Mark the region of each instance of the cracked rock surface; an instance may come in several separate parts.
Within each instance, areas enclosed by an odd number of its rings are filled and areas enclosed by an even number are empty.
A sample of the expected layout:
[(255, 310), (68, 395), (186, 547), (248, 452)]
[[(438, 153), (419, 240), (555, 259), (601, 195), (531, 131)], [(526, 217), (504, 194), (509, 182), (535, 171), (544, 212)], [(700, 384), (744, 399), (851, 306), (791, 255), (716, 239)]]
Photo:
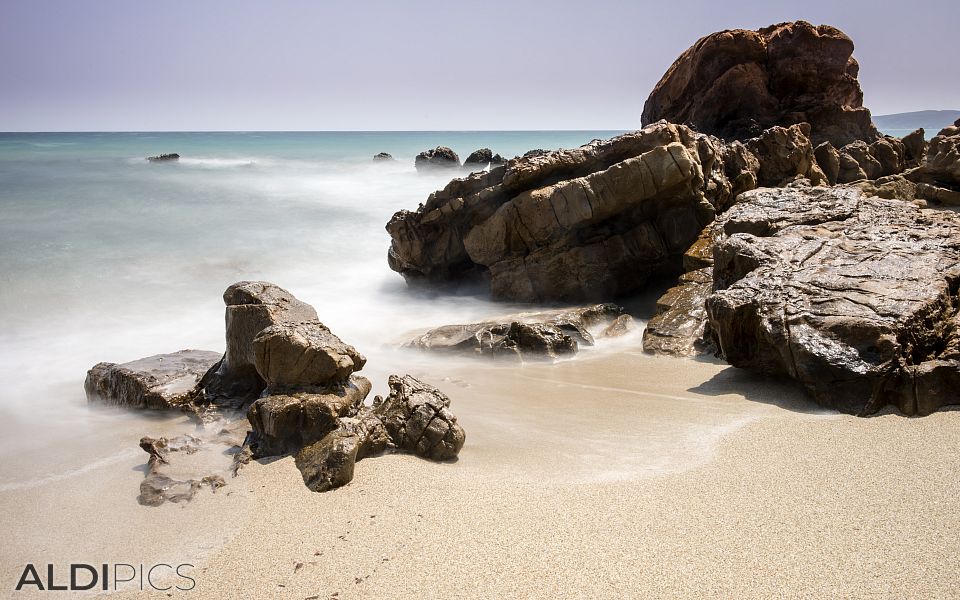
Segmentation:
[(138, 408), (167, 409), (181, 406), (193, 400), (199, 382), (208, 369), (220, 360), (219, 353), (200, 350), (182, 350), (178, 352), (152, 356), (121, 364), (102, 362), (89, 369), (84, 383), (84, 387), (88, 401)]
[(376, 398), (371, 412), (382, 421), (391, 440), (397, 448), (433, 460), (448, 460), (456, 457), (465, 442), (465, 433), (450, 410), (450, 399), (437, 389), (409, 375), (402, 376), (390, 375), (389, 380), (390, 394), (385, 398)]
[[(706, 326), (725, 359), (735, 366), (773, 375), (786, 375), (800, 382), (820, 405), (855, 414), (870, 414), (890, 404), (906, 414), (927, 414), (943, 406), (960, 402), (960, 331), (960, 297), (960, 216), (951, 212), (918, 208), (912, 203), (867, 196), (857, 187), (840, 186), (831, 188), (758, 189), (747, 193), (705, 233), (713, 247), (712, 292), (705, 298)], [(700, 315), (692, 313), (682, 327), (664, 328), (678, 334), (701, 323)]]

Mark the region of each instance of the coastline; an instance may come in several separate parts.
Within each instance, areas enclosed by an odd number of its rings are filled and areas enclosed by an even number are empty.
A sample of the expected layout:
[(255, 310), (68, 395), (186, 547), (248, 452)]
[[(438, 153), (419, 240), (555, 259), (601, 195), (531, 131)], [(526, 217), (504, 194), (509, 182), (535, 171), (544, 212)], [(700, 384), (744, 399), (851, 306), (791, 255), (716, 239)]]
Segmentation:
[[(567, 597), (601, 596), (688, 597), (854, 595), (893, 597), (908, 594), (943, 596), (956, 578), (960, 536), (949, 517), (960, 503), (954, 473), (960, 466), (960, 411), (944, 411), (918, 420), (890, 414), (864, 419), (821, 410), (792, 385), (712, 362), (647, 356), (635, 348), (612, 347), (562, 364), (495, 365), (453, 361), (423, 362), (416, 375), (448, 392), (469, 439), (457, 463), (435, 464), (404, 454), (357, 462), (354, 482), (324, 495), (307, 490), (291, 457), (250, 463), (216, 495), (203, 491), (190, 503), (149, 508), (135, 504), (143, 456), (130, 458), (133, 469), (105, 467), (113, 493), (103, 497), (83, 476), (0, 493), (3, 510), (22, 513), (3, 550), (4, 580), (14, 580), (28, 557), (54, 562), (94, 556), (118, 562), (191, 562), (198, 587), (183, 596), (196, 598), (267, 597), (317, 598), (484, 597), (506, 596)], [(113, 516), (96, 534), (79, 535), (87, 519), (102, 512)], [(943, 459), (936, 467), (918, 471), (915, 465), (935, 453)], [(127, 590), (109, 597), (168, 597)], [(48, 529), (50, 537), (21, 535), (20, 530)], [(937, 578), (923, 578), (924, 570), (939, 571)], [(78, 535), (62, 536), (71, 523)]]

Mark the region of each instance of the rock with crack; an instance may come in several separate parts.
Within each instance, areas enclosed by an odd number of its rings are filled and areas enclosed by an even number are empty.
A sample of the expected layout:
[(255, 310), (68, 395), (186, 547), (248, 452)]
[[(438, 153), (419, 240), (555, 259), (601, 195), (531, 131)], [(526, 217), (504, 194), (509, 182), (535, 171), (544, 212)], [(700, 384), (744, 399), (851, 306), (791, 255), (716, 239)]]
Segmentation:
[(355, 415), (360, 411), (364, 400), (371, 390), (371, 383), (366, 379), (355, 374), (346, 382), (332, 385), (328, 389), (311, 393), (301, 392), (267, 396), (254, 402), (247, 413), (247, 417), (257, 437), (252, 446), (255, 457), (278, 455), (291, 452), (317, 441), (338, 428), (340, 418)]
[(758, 185), (768, 187), (785, 185), (799, 177), (805, 178), (815, 185), (826, 183), (827, 177), (818, 165), (809, 137), (811, 130), (809, 124), (803, 123), (785, 127), (776, 126), (765, 131), (758, 137), (746, 141), (746, 145), (758, 159), (759, 167), (756, 177)]
[(717, 222), (722, 233), (714, 246), (713, 293), (704, 302), (711, 331), (724, 357), (734, 366), (769, 374), (787, 375), (802, 383), (820, 405), (859, 415), (870, 414), (890, 404), (906, 414), (928, 414), (942, 406), (960, 401), (960, 354), (956, 349), (960, 279), (960, 216), (942, 211), (924, 210), (906, 202), (864, 196), (858, 187), (762, 189), (748, 193)]
[(610, 303), (570, 309), (524, 313), (497, 320), (471, 324), (449, 325), (432, 329), (408, 342), (403, 346), (428, 351), (520, 359), (538, 358), (555, 358), (576, 353), (581, 345), (594, 345), (594, 337), (589, 330), (604, 327), (623, 314), (623, 308)]
[(920, 166), (905, 173), (906, 178), (918, 184), (920, 195), (926, 199), (953, 204), (960, 204), (960, 167), (960, 119), (953, 125), (942, 130), (930, 142), (923, 160)]
[[(226, 306), (226, 351), (219, 363), (209, 370), (201, 382), (207, 402), (214, 405), (230, 403), (240, 406), (260, 396), (268, 382), (260, 368), (275, 382), (287, 382), (299, 378), (320, 377), (320, 373), (332, 373), (331, 377), (341, 375), (346, 367), (341, 351), (353, 360), (357, 370), (363, 365), (361, 358), (351, 347), (343, 345), (320, 322), (313, 307), (297, 299), (289, 292), (269, 282), (243, 281), (229, 286), (223, 295)], [(330, 367), (326, 362), (324, 369), (319, 370), (304, 362), (306, 358), (319, 358), (329, 350), (329, 361), (344, 364), (343, 368)], [(262, 337), (259, 345), (254, 343), (262, 331), (275, 326), (276, 337)], [(258, 348), (261, 360), (268, 359), (269, 363), (257, 365)]]
[(313, 386), (322, 386), (344, 381), (355, 371), (361, 370), (367, 360), (354, 347), (344, 343), (319, 321), (272, 325), (260, 331), (252, 341), (257, 371), (271, 391), (286, 389), (301, 389)]
[(300, 449), (295, 456), (295, 464), (301, 472), (305, 484), (311, 491), (322, 492), (340, 487), (350, 482), (354, 475), (354, 468), (360, 445), (359, 436), (337, 428), (321, 439)]
[(391, 393), (385, 398), (376, 397), (371, 413), (382, 421), (391, 440), (397, 448), (428, 459), (441, 461), (455, 458), (465, 443), (465, 433), (450, 409), (450, 399), (437, 389), (409, 375), (401, 376), (391, 375), (388, 382)]
[(218, 353), (199, 350), (183, 350), (174, 353), (157, 355), (121, 364), (101, 362), (89, 370), (84, 383), (84, 387), (88, 401), (136, 408), (167, 409), (184, 406), (193, 400), (198, 393), (198, 384), (203, 376), (221, 358)]
[(489, 285), (494, 299), (524, 301), (569, 301), (600, 300), (641, 290), (652, 277), (681, 271), (682, 254), (721, 208), (730, 204), (733, 194), (756, 184), (756, 174), (741, 169), (759, 168), (759, 162), (745, 146), (727, 147), (718, 140), (677, 125), (658, 123), (643, 130), (604, 141), (595, 141), (576, 150), (564, 150), (510, 160), (504, 166), (451, 181), (444, 189), (434, 193), (417, 212), (399, 211), (386, 227), (392, 239), (388, 260), (391, 268), (403, 274), (409, 284), (459, 285), (465, 282)]
[(650, 320), (644, 330), (642, 341), (644, 352), (677, 356), (691, 356), (710, 353), (715, 350), (706, 319), (705, 299), (712, 293), (713, 276), (711, 266), (682, 274), (677, 285), (669, 289), (657, 302), (656, 313)]
[(660, 120), (688, 124), (699, 131), (728, 139), (749, 139), (774, 126), (787, 126), (805, 122), (812, 126), (811, 138), (816, 145), (829, 140), (837, 149), (856, 140), (871, 142), (879, 137), (868, 110), (862, 105), (863, 95), (857, 79), (859, 66), (853, 56), (854, 42), (840, 30), (828, 25), (815, 26), (803, 21), (778, 24), (754, 31), (737, 29), (713, 33), (701, 39), (677, 58), (654, 88), (643, 107), (642, 123), (646, 125)]

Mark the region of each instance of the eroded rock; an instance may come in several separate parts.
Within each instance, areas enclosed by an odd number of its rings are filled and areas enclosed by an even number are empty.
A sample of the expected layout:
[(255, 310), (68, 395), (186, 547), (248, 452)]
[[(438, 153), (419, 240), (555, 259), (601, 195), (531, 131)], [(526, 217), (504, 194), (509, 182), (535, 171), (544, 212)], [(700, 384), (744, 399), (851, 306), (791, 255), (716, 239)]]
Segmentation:
[(409, 375), (403, 376), (390, 375), (389, 380), (390, 394), (385, 398), (376, 397), (372, 413), (382, 421), (394, 445), (400, 449), (433, 460), (447, 460), (455, 458), (465, 442), (465, 432), (449, 409), (450, 399), (437, 389)]
[(174, 353), (157, 355), (121, 364), (99, 363), (89, 370), (84, 383), (84, 387), (88, 401), (138, 408), (165, 409), (180, 407), (192, 401), (198, 393), (198, 384), (203, 376), (221, 358), (218, 353), (200, 350), (183, 350)]
[(272, 325), (260, 331), (252, 341), (257, 371), (271, 390), (303, 388), (313, 386), (324, 386), (332, 383), (344, 381), (355, 371), (362, 369), (366, 360), (354, 347), (344, 343), (323, 324), (318, 321)]
[(664, 119), (671, 122), (688, 124), (696, 130), (726, 139), (749, 139), (774, 126), (788, 126), (804, 122), (812, 126), (811, 138), (815, 146), (829, 140), (837, 149), (856, 140), (871, 142), (879, 137), (868, 110), (862, 105), (863, 95), (857, 79), (859, 65), (853, 57), (854, 43), (842, 31), (828, 25), (815, 26), (803, 21), (776, 24), (756, 31), (740, 30), (718, 31), (699, 40), (673, 63), (655, 87), (644, 106), (641, 122), (645, 125)]

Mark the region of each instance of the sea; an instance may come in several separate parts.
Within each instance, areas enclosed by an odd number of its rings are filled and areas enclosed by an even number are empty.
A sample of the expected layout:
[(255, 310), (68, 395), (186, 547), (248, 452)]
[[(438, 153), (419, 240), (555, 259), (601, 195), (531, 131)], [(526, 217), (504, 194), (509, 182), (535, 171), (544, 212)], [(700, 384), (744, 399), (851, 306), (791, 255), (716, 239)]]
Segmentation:
[[(477, 319), (508, 310), (479, 296), (426, 294), (408, 289), (402, 277), (388, 268), (386, 223), (397, 210), (412, 209), (462, 171), (419, 174), (413, 166), (416, 153), (441, 145), (452, 147), (462, 158), (481, 147), (510, 158), (531, 149), (575, 148), (594, 139), (615, 136), (619, 131), (472, 132), (0, 133), (0, 382), (0, 464), (0, 488), (23, 485), (25, 473), (57, 474), (55, 464), (9, 466), (62, 452), (63, 446), (106, 436), (130, 418), (129, 411), (91, 409), (82, 387), (87, 370), (100, 361), (120, 363), (151, 355), (192, 348), (222, 351), (224, 344), (224, 289), (238, 280), (271, 280), (316, 308), (323, 323), (366, 355), (375, 393), (385, 390), (387, 375), (405, 368), (393, 350), (408, 331)], [(145, 157), (179, 152), (178, 162), (151, 163)], [(395, 161), (373, 162), (378, 152), (391, 153)]]

